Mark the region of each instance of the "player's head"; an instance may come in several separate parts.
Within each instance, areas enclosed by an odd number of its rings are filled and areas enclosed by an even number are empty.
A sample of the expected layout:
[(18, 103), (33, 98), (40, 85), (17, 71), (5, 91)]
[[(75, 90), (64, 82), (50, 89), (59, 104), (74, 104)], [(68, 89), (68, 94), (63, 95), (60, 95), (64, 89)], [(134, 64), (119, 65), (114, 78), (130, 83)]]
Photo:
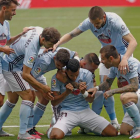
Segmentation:
[(70, 58), (70, 53), (65, 49), (62, 49), (58, 50), (58, 51), (54, 57), (54, 60), (56, 68), (60, 70), (61, 68), (62, 70), (62, 67), (66, 66)]
[(52, 48), (54, 44), (56, 44), (59, 40), (61, 36), (61, 35), (58, 30), (52, 27), (48, 27), (44, 29), (41, 35), (41, 40), (40, 38), (41, 45), (45, 45), (43, 46), (48, 49), (48, 48)]
[(95, 72), (95, 71), (98, 67), (100, 63), (98, 56), (94, 53), (90, 53), (85, 55), (83, 60), (81, 64), (80, 62), (82, 68), (86, 69), (93, 73)]
[(4, 21), (5, 20), (11, 20), (12, 18), (12, 16), (16, 15), (16, 9), (19, 4), (17, 0), (0, 0), (0, 10), (3, 14)]
[(91, 8), (89, 12), (89, 16), (88, 14), (91, 23), (98, 29), (99, 29), (104, 26), (106, 21), (106, 17), (105, 13), (101, 7), (95, 6)]
[(108, 45), (106, 46), (102, 48), (101, 48), (100, 52), (101, 56), (101, 62), (106, 66), (104, 67), (109, 68), (115, 65), (113, 63), (114, 61), (114, 60), (119, 58), (119, 54), (116, 49), (113, 45)]
[(79, 72), (80, 64), (78, 60), (74, 59), (69, 59), (69, 60), (66, 66), (66, 73), (69, 79), (73, 81), (75, 81), (77, 78), (79, 74)]

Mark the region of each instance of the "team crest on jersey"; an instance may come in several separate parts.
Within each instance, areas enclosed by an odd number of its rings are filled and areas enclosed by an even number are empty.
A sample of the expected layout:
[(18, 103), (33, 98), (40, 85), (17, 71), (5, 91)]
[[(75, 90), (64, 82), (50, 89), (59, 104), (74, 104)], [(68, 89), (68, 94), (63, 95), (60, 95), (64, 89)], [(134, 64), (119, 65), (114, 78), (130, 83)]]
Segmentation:
[(101, 42), (109, 44), (110, 42), (111, 44), (111, 38), (110, 37), (103, 34), (102, 34), (98, 36), (98, 38)]
[(56, 87), (56, 79), (53, 79), (52, 82), (52, 87)]
[(81, 25), (79, 26), (82, 26), (83, 22), (79, 24)]
[(35, 69), (35, 74), (37, 75), (41, 72), (41, 68), (39, 67)]
[(27, 63), (30, 64), (32, 64), (34, 61), (34, 57), (32, 56), (28, 59)]
[(4, 33), (0, 35), (0, 45), (2, 46), (6, 45), (7, 39), (6, 35)]
[(134, 70), (133, 69), (133, 65), (130, 65), (129, 68), (130, 71)]

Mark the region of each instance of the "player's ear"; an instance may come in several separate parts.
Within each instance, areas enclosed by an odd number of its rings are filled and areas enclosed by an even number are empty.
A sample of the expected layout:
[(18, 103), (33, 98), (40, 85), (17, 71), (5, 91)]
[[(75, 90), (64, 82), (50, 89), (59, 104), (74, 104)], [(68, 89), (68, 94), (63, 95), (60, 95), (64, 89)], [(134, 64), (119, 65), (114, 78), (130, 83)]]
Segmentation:
[(5, 11), (6, 10), (6, 6), (2, 6), (2, 10)]

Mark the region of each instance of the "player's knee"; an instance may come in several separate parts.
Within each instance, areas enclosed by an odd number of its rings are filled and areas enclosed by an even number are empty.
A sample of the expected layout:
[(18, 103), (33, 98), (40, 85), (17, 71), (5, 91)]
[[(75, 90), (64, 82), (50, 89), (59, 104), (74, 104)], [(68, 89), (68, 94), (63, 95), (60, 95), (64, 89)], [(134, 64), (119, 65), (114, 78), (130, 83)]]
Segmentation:
[(54, 132), (50, 134), (50, 139), (63, 139), (64, 137), (65, 136), (61, 133), (56, 133)]
[(120, 101), (121, 99), (122, 104), (127, 104), (125, 103), (129, 102), (129, 96), (126, 95), (128, 94), (124, 94), (120, 96)]
[(0, 98), (0, 107), (2, 107), (4, 103), (4, 102), (3, 98), (2, 101)]
[(129, 131), (126, 129), (120, 129), (120, 134), (123, 135), (129, 135)]

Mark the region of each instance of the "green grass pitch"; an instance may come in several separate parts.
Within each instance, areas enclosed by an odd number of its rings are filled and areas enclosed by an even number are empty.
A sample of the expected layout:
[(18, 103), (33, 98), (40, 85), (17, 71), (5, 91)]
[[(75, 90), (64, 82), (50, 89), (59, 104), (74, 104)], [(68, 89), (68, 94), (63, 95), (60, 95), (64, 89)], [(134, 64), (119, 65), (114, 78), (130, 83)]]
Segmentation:
[[(17, 10), (17, 15), (13, 17), (12, 21), (10, 23), (11, 36), (12, 36), (16, 35), (21, 32), (23, 27), (30, 26), (53, 27), (57, 28), (61, 33), (63, 35), (68, 32), (69, 32), (79, 25), (88, 15), (88, 12), (90, 8), (86, 8), (67, 8), (45, 9), (39, 9), (21, 10)], [(140, 14), (140, 8), (138, 7), (134, 7), (130, 8), (126, 7), (103, 7), (104, 10), (110, 12), (114, 12), (121, 16), (136, 39), (138, 43), (138, 45), (134, 53), (135, 57), (140, 60), (139, 50), (140, 38), (140, 17), (139, 12)], [(90, 31), (87, 31), (69, 42), (62, 46), (78, 52), (79, 56), (83, 56), (88, 53), (93, 52), (99, 54), (100, 46), (101, 46), (99, 42), (95, 37)], [(90, 135), (81, 135), (77, 134), (78, 127), (77, 127), (72, 131), (73, 135), (69, 137), (65, 137), (66, 140), (83, 140), (87, 139), (102, 140), (102, 139), (107, 140), (127, 140), (129, 136), (106, 137), (102, 137)], [(7, 120), (4, 125), (6, 126), (19, 125), (19, 112), (21, 100), (20, 99), (10, 116)], [(119, 97), (119, 95), (115, 95), (115, 105), (116, 113), (119, 123), (121, 123), (123, 116), (122, 106)], [(42, 119), (40, 120), (39, 125), (45, 125), (50, 124), (51, 116), (52, 116), (52, 112), (49, 104)], [(4, 128), (4, 130), (9, 132), (15, 134), (15, 137), (0, 137), (0, 140), (16, 140), (19, 129), (20, 128)], [(57, 71), (53, 71), (46, 74), (45, 75), (47, 79), (48, 85), (50, 85), (50, 81), (52, 76)], [(100, 116), (104, 116), (104, 117), (109, 120), (109, 118), (104, 108)], [(47, 129), (48, 128), (37, 128), (40, 132), (45, 133)], [(97, 84), (99, 84), (99, 80), (98, 69), (96, 72), (96, 78)], [(117, 87), (116, 86), (116, 82), (115, 81), (112, 87), (113, 88)], [(42, 140), (48, 139), (47, 138), (47, 137), (43, 135)], [(7, 96), (5, 99), (6, 100)]]

